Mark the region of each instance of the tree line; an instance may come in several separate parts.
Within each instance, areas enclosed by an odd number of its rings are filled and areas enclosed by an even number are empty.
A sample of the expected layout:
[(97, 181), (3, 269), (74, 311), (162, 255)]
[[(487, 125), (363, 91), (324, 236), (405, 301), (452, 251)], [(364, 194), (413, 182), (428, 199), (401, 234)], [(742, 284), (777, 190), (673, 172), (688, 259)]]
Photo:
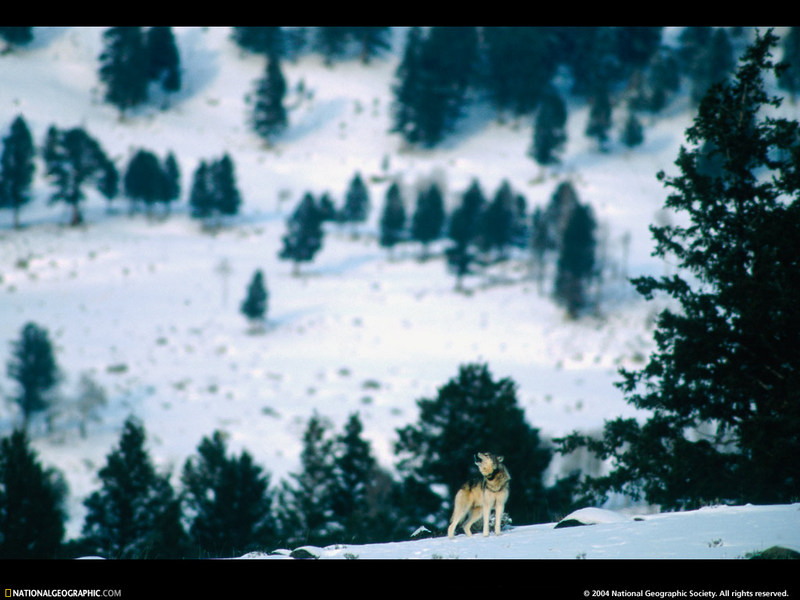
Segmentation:
[[(177, 474), (158, 472), (150, 456), (144, 424), (131, 417), (125, 421), (118, 441), (97, 473), (100, 486), (83, 501), (86, 512), (79, 539), (64, 541), (65, 509), (68, 489), (62, 472), (42, 466), (23, 428), (0, 440), (0, 558), (47, 558), (98, 555), (108, 558), (185, 558), (230, 557), (253, 551), (291, 550), (303, 545), (355, 544), (406, 540), (421, 536), (441, 535), (448, 522), (451, 498), (464, 480), (473, 475), (471, 458), (475, 447), (493, 448), (514, 466), (515, 493), (505, 515), (504, 525), (552, 521), (568, 512), (576, 476), (565, 477), (548, 488), (542, 481), (554, 451), (527, 422), (517, 401), (514, 381), (494, 378), (485, 364), (467, 364), (432, 397), (417, 400), (423, 417), (398, 431), (396, 475), (378, 463), (364, 434), (359, 413), (352, 413), (338, 433), (328, 419), (316, 412), (309, 418), (304, 432), (298, 470), (277, 483), (246, 449), (237, 454), (229, 452), (226, 433), (218, 430), (203, 438)], [(444, 496), (433, 491), (436, 483), (447, 487)], [(470, 414), (468, 429), (457, 414)]]

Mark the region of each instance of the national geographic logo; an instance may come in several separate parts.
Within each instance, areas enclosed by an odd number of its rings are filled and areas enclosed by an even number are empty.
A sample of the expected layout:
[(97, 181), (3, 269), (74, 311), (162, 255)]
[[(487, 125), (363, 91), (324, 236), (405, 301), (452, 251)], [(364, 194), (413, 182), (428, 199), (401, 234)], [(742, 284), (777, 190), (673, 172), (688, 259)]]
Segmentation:
[(28, 589), (5, 589), (5, 598), (122, 598), (122, 590), (77, 589), (50, 589), (46, 590)]

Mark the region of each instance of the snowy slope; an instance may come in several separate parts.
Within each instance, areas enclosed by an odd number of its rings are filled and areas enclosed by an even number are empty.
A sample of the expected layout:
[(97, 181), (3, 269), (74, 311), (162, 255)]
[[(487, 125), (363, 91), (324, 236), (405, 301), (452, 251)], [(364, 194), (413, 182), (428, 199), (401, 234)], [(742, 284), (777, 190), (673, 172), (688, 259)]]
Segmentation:
[[(63, 471), (70, 485), (70, 535), (78, 535), (83, 516), (82, 500), (97, 486), (95, 474), (118, 439), (121, 422), (131, 413), (145, 421), (151, 455), (159, 468), (177, 475), (202, 438), (219, 428), (227, 433), (232, 452), (246, 448), (277, 482), (296, 468), (302, 430), (315, 409), (339, 429), (349, 414), (358, 411), (380, 463), (391, 468), (396, 429), (416, 420), (416, 399), (432, 396), (465, 362), (486, 361), (495, 377), (511, 377), (519, 384), (519, 400), (530, 422), (547, 436), (601, 428), (604, 419), (634, 414), (615, 387), (618, 367), (640, 364), (651, 348), (650, 325), (658, 306), (641, 301), (622, 278), (609, 278), (603, 290), (600, 316), (572, 322), (525, 277), (524, 264), (510, 265), (496, 275), (516, 283), (486, 286), (482, 280), (467, 280), (471, 295), (457, 294), (440, 258), (421, 264), (411, 244), (390, 261), (374, 239), (375, 226), (388, 182), (398, 178), (410, 193), (418, 182), (433, 178), (444, 184), (451, 206), (476, 177), (489, 197), (505, 179), (534, 206), (546, 203), (560, 180), (572, 178), (582, 200), (592, 205), (606, 233), (608, 258), (622, 266), (624, 236), (631, 236), (627, 274), (663, 273), (668, 267), (652, 258), (648, 224), (659, 217), (665, 194), (654, 173), (671, 167), (690, 118), (680, 101), (647, 127), (645, 144), (631, 153), (612, 143), (612, 152), (601, 155), (583, 134), (587, 109), (577, 105), (570, 113), (568, 148), (562, 166), (544, 171), (526, 156), (532, 133), (529, 122), (497, 123), (492, 114), (475, 109), (461, 133), (433, 152), (411, 151), (390, 130), (391, 85), (398, 56), (388, 56), (367, 67), (353, 60), (325, 67), (316, 55), (283, 65), (293, 107), (287, 134), (270, 150), (247, 128), (247, 98), (264, 69), (263, 59), (241, 53), (230, 40), (228, 28), (175, 28), (184, 71), (184, 88), (165, 113), (149, 107), (121, 122), (116, 109), (102, 102), (97, 70), (103, 28), (44, 28), (31, 47), (0, 57), (0, 128), (22, 113), (39, 144), (49, 126), (84, 126), (123, 167), (135, 150), (172, 151), (181, 165), (184, 199), (197, 163), (231, 153), (244, 205), (233, 226), (213, 235), (201, 231), (181, 207), (165, 222), (129, 216), (123, 200), (110, 215), (103, 200), (93, 197), (86, 205), (87, 227), (70, 229), (64, 208), (46, 204), (50, 189), (38, 170), (34, 202), (22, 210), (23, 232), (12, 231), (8, 211), (0, 213), (0, 358), (5, 364), (9, 344), (29, 320), (49, 329), (65, 379), (61, 391), (69, 398), (81, 374), (88, 373), (107, 390), (110, 405), (86, 439), (79, 438), (73, 417), (66, 410), (49, 436), (41, 426), (34, 441), (43, 463)], [(277, 258), (285, 217), (304, 192), (331, 192), (338, 204), (356, 171), (368, 181), (373, 204), (372, 220), (359, 239), (331, 228), (322, 251), (301, 277), (291, 277), (291, 266)], [(253, 336), (238, 308), (256, 268), (264, 270), (269, 290), (269, 331)], [(524, 528), (500, 539), (469, 541), (497, 556), (513, 552), (512, 541), (537, 537), (542, 528)], [(471, 555), (476, 550), (461, 541), (412, 542), (422, 552)], [(14, 405), (0, 404), (0, 435), (8, 434), (18, 418)], [(574, 539), (579, 532), (560, 532), (564, 555), (592, 552)], [(358, 551), (386, 556), (389, 545)], [(0, 392), (13, 386), (3, 371)], [(730, 554), (750, 551), (738, 543)]]

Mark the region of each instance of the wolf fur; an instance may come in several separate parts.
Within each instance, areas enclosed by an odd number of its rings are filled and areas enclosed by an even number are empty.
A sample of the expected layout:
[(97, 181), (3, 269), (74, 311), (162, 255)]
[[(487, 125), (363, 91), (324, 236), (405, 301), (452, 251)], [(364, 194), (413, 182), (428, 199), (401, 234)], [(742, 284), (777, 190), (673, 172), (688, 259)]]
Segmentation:
[(448, 529), (448, 536), (453, 538), (457, 525), (466, 519), (463, 528), (468, 537), (472, 535), (471, 526), (483, 515), (483, 535), (488, 536), (491, 509), (495, 509), (495, 534), (500, 536), (501, 519), (509, 494), (509, 482), (511, 478), (508, 470), (503, 463), (503, 457), (488, 452), (480, 452), (474, 455), (475, 462), (481, 474), (481, 478), (476, 478), (464, 484), (456, 493), (453, 512)]

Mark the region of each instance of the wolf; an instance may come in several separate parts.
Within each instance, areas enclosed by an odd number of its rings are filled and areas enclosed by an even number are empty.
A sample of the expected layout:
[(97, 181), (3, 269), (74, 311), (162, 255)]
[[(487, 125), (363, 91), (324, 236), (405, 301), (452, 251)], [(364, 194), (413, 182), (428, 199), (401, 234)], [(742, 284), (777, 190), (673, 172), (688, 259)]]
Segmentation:
[(483, 514), (483, 536), (489, 536), (489, 526), (490, 514), (493, 507), (495, 511), (495, 534), (500, 536), (501, 519), (509, 494), (510, 473), (503, 463), (503, 457), (487, 452), (480, 452), (474, 455), (474, 460), (482, 476), (466, 483), (459, 489), (455, 497), (453, 514), (448, 528), (448, 537), (454, 537), (456, 526), (466, 518), (463, 529), (468, 537), (472, 536), (471, 527)]

